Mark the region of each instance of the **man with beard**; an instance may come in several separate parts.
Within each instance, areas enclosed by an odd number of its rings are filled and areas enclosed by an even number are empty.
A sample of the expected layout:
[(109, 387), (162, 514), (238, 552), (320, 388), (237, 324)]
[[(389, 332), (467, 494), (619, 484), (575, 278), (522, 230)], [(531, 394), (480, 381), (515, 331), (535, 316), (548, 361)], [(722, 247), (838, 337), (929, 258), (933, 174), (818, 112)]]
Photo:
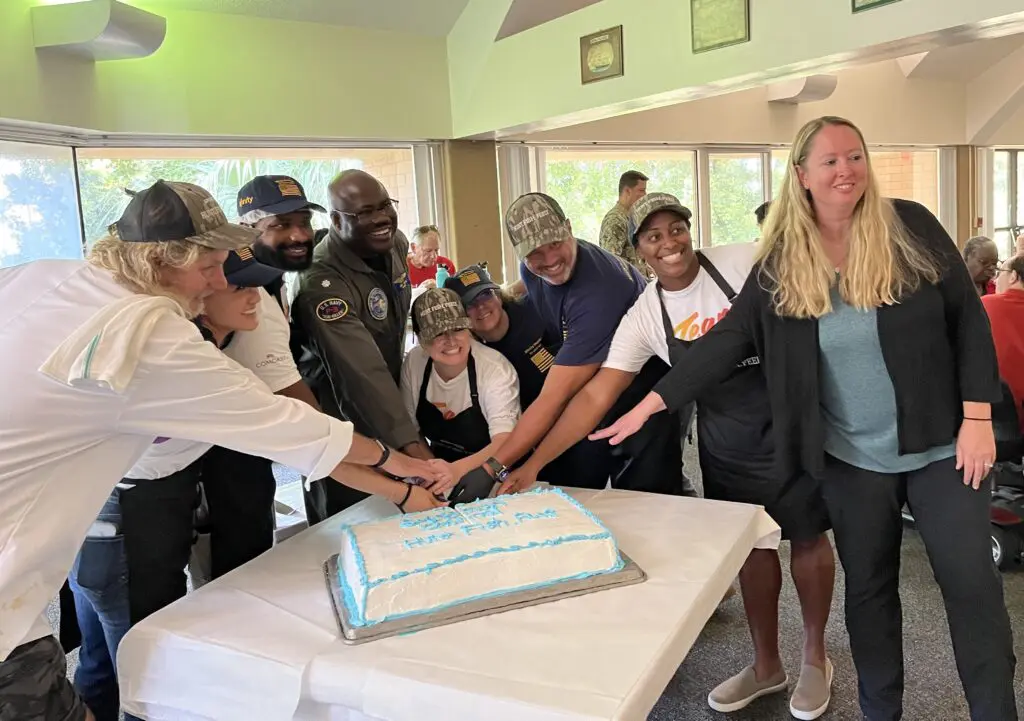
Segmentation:
[[(506, 230), (522, 266), (520, 270), (528, 301), (541, 318), (549, 334), (563, 339), (539, 393), (504, 444), (483, 466), (465, 475), (451, 495), (460, 501), (488, 495), (495, 481), (503, 482), (502, 492), (521, 490), (505, 482), (512, 468), (551, 431), (565, 407), (598, 371), (606, 358), (618, 323), (645, 289), (646, 281), (637, 269), (618, 256), (574, 236), (570, 221), (556, 200), (543, 193), (527, 193), (512, 203), (506, 213)], [(559, 482), (563, 486), (602, 489), (610, 482), (614, 488), (679, 495), (684, 492), (678, 415), (661, 413), (646, 429), (646, 435), (627, 448), (614, 448), (584, 439), (575, 453), (572, 474)], [(652, 356), (643, 366), (600, 423), (607, 426), (632, 407), (621, 399), (642, 397), (669, 368), (661, 359)]]
[[(315, 231), (312, 224), (313, 212), (327, 213), (323, 207), (308, 200), (301, 184), (292, 177), (281, 175), (263, 175), (253, 179), (239, 190), (237, 198), (237, 210), (240, 224), (252, 227), (262, 232), (252, 249), (259, 262), (281, 270), (295, 272), (306, 270), (313, 263), (313, 249), (322, 231)], [(286, 318), (290, 318), (289, 300), (283, 276), (264, 288), (282, 309)], [(302, 367), (303, 348), (306, 344), (300, 329), (293, 324), (290, 330), (290, 347), (293, 360)]]
[[(399, 386), (411, 292), (407, 268), (408, 240), (397, 228), (397, 203), (378, 180), (359, 169), (342, 172), (330, 185), (332, 223), (328, 236), (314, 248), (312, 266), (301, 273), (293, 309), (294, 321), (308, 337), (308, 347), (316, 358), (311, 382), (326, 414), (351, 420), (360, 431), (418, 458), (431, 457), (403, 403)], [(331, 485), (315, 483), (307, 496), (307, 516), (311, 524), (342, 510), (365, 497), (365, 493), (337, 491)]]

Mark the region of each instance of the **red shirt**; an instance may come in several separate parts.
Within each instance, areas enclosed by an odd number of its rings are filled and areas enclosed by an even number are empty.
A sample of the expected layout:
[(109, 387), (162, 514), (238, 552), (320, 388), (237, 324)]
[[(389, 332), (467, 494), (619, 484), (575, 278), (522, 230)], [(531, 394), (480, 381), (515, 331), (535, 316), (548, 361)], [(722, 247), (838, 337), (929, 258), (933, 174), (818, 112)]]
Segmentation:
[(436, 261), (433, 265), (421, 268), (414, 264), (411, 254), (408, 258), (408, 271), (410, 283), (414, 287), (418, 286), (426, 280), (434, 280), (436, 277), (438, 266), (445, 267), (450, 275), (454, 275), (456, 271), (454, 264), (450, 259), (442, 256), (438, 256)]
[[(1000, 376), (1009, 385), (1019, 410), (1024, 399), (1024, 291), (1011, 289), (1003, 293), (983, 296), (981, 300), (988, 314), (997, 356)], [(1020, 416), (1022, 431), (1024, 431), (1024, 414), (1018, 410)]]

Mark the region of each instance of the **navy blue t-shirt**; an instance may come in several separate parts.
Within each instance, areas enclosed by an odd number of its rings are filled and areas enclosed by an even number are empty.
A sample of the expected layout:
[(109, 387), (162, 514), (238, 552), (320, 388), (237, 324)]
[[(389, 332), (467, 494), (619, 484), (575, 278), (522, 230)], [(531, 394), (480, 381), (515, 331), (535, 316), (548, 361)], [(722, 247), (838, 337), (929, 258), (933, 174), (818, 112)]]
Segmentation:
[(482, 341), (487, 345), (501, 353), (514, 367), (519, 378), (521, 407), (524, 411), (540, 394), (548, 371), (554, 363), (555, 356), (561, 344), (561, 338), (550, 331), (532, 306), (525, 299), (505, 303), (504, 307), (509, 319), (508, 333), (500, 340), (493, 342)]
[(578, 366), (604, 362), (615, 331), (620, 321), (646, 287), (646, 281), (638, 270), (620, 258), (586, 241), (578, 240), (577, 262), (570, 280), (562, 285), (551, 285), (529, 271), (524, 262), (521, 266), (521, 276), (528, 293), (527, 298), (540, 315), (548, 329), (564, 340), (555, 358), (555, 365)]

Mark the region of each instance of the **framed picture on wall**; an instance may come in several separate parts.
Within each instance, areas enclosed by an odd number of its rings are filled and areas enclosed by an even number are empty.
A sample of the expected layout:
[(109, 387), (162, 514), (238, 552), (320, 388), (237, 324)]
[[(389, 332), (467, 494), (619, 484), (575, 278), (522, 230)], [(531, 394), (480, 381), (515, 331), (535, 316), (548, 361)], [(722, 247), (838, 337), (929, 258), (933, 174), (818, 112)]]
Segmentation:
[(581, 81), (585, 84), (622, 76), (624, 75), (623, 41), (623, 29), (621, 25), (616, 27), (594, 33), (580, 38)]
[(697, 53), (704, 52), (750, 41), (749, 0), (690, 0), (691, 10), (692, 52)]
[(852, 11), (855, 13), (900, 1), (898, 0), (852, 0)]

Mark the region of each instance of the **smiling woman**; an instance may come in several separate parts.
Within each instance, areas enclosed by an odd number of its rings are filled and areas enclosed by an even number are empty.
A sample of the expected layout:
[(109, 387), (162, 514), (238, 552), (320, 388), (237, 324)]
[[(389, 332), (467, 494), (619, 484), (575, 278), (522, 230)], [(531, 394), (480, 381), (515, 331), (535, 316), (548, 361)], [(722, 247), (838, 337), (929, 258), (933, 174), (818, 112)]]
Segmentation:
[(492, 455), (511, 431), (519, 417), (519, 385), (515, 370), (500, 353), (475, 341), (470, 332), (472, 323), (459, 297), (453, 290), (433, 288), (426, 291), (414, 302), (412, 310), (413, 328), (421, 343), (407, 355), (402, 367), (401, 386), (404, 403), (434, 455), (454, 463), (456, 480), (481, 464)]
[[(861, 711), (869, 718), (899, 718), (903, 711), (903, 664), (899, 588), (901, 506), (910, 503), (944, 599), (956, 660), (974, 720), (1015, 720), (1013, 634), (991, 552), (989, 532), (990, 485), (985, 481), (996, 457), (990, 406), (1002, 397), (990, 328), (960, 253), (937, 219), (918, 202), (882, 198), (861, 131), (846, 119), (826, 116), (807, 123), (798, 133), (779, 197), (773, 201), (763, 229), (764, 245), (755, 268), (725, 319), (668, 372), (649, 397), (610, 427), (590, 436), (620, 443), (660, 409), (671, 410), (704, 395), (755, 347), (766, 383), (775, 440), (775, 471), (780, 479), (812, 478), (819, 485), (846, 575), (847, 628), (859, 682)], [(830, 663), (819, 667), (826, 689), (833, 679)]]

